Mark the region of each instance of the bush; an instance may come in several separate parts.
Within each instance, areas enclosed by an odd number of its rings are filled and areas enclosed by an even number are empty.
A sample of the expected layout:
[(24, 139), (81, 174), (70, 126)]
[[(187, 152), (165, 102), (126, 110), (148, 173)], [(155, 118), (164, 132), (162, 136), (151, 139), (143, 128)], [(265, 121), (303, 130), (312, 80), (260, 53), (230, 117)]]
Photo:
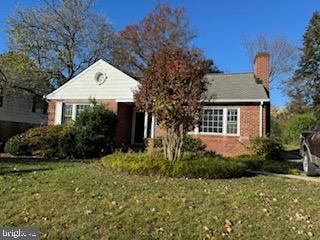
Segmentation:
[(65, 124), (62, 130), (59, 135), (58, 144), (58, 153), (59, 157), (64, 158), (73, 158), (77, 156), (76, 139), (76, 130), (73, 123)]
[(86, 158), (97, 157), (103, 154), (111, 152), (114, 137), (115, 121), (116, 119), (114, 114), (106, 109), (102, 106), (94, 106), (94, 107), (83, 112), (78, 116), (76, 121), (73, 123), (55, 126), (48, 126), (30, 129), (25, 133), (15, 136), (8, 141), (6, 145), (5, 151), (14, 155), (25, 155), (30, 154), (47, 158), (73, 158), (71, 157)]
[(250, 147), (254, 154), (260, 156), (264, 159), (271, 160), (280, 160), (283, 149), (282, 143), (277, 138), (271, 137), (257, 137), (253, 139), (252, 138)]
[(198, 152), (204, 151), (206, 147), (206, 146), (202, 141), (200, 138), (191, 137), (187, 135), (184, 140), (183, 147), (183, 151)]
[(121, 153), (120, 152), (103, 157), (102, 160), (103, 164), (117, 170), (123, 170), (131, 173), (135, 173), (147, 175), (157, 175), (173, 177), (203, 178), (211, 179), (222, 178), (230, 178), (239, 177), (247, 175), (246, 171), (247, 167), (245, 163), (240, 161), (235, 161), (232, 159), (227, 159), (210, 157), (200, 154), (197, 158), (194, 156), (190, 159), (187, 153), (182, 161), (178, 161), (173, 163), (170, 163), (161, 156), (152, 156), (145, 153)]
[[(206, 146), (201, 140), (200, 138), (197, 138), (186, 135), (184, 139), (183, 147), (183, 151), (188, 152), (200, 152), (205, 150)], [(162, 138), (160, 137), (154, 139), (154, 147), (157, 148), (162, 148)]]
[(15, 136), (8, 140), (5, 147), (5, 152), (15, 155), (34, 155), (44, 157), (59, 157), (58, 145), (58, 141), (59, 135), (63, 128), (63, 126), (44, 126), (46, 127), (31, 128), (26, 132)]
[(4, 150), (6, 153), (10, 153), (10, 154), (19, 156), (20, 155), (30, 155), (31, 153), (28, 139), (27, 139), (25, 134), (19, 134), (21, 135), (17, 135), (11, 138), (6, 142)]
[(101, 156), (103, 154), (110, 153), (112, 150), (114, 139), (116, 120), (115, 114), (108, 110), (104, 106), (96, 105), (91, 108), (87, 109), (78, 116), (76, 120), (74, 125), (75, 131), (74, 135), (76, 143), (76, 153), (77, 157), (86, 158)]
[(296, 115), (290, 118), (286, 124), (283, 131), (283, 135), (285, 143), (290, 144), (298, 145), (299, 143), (299, 137), (302, 131), (308, 130), (312, 128), (315, 124), (316, 123), (316, 119), (314, 118), (313, 114), (309, 113), (307, 114), (302, 114)]
[(27, 138), (29, 142), (30, 151), (32, 152), (32, 155), (34, 155), (47, 158), (60, 157), (59, 144), (59, 139), (60, 135), (63, 130), (64, 126), (62, 125), (59, 125), (55, 126), (48, 126), (36, 128), (33, 128), (29, 130), (25, 133)]

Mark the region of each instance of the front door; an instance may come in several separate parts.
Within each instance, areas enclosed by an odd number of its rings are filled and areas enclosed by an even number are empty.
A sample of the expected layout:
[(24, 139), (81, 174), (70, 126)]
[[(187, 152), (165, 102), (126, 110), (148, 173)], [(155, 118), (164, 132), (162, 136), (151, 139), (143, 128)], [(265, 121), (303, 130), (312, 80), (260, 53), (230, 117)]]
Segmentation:
[(144, 142), (144, 119), (145, 115), (144, 112), (136, 112), (135, 114), (135, 118), (134, 135), (134, 139), (133, 143), (136, 144), (143, 144)]

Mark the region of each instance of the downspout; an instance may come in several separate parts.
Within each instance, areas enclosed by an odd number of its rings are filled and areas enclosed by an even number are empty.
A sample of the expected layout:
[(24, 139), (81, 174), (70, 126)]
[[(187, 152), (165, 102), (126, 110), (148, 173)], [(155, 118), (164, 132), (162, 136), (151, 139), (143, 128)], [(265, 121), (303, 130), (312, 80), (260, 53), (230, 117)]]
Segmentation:
[(260, 103), (260, 118), (259, 122), (260, 126), (260, 137), (264, 136), (263, 135), (263, 106), (264, 102), (262, 100)]

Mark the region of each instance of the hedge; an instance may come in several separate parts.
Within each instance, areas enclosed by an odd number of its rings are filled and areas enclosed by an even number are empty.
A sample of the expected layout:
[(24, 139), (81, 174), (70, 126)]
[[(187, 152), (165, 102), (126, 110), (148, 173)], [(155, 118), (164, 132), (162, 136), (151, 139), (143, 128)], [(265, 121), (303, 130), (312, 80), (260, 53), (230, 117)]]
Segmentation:
[(217, 158), (209, 156), (201, 155), (197, 157), (193, 156), (192, 158), (187, 156), (181, 161), (170, 163), (161, 156), (152, 156), (145, 153), (131, 153), (133, 152), (125, 153), (118, 152), (111, 155), (106, 156), (101, 159), (104, 165), (116, 170), (123, 170), (131, 173), (135, 173), (145, 175), (156, 175), (174, 177), (203, 178), (211, 179), (226, 178), (232, 178), (244, 176), (246, 175), (247, 165), (243, 162), (230, 159)]
[(199, 178), (208, 179), (224, 179), (248, 176), (249, 174), (247, 170), (253, 170), (280, 173), (301, 173), (290, 162), (282, 162), (269, 160), (265, 160), (262, 156), (254, 155), (246, 155), (235, 157), (224, 158), (211, 156), (210, 154), (184, 154), (183, 160), (172, 163), (170, 163), (159, 154), (151, 155), (142, 152), (136, 153), (131, 152), (127, 153), (117, 152), (116, 153), (103, 157), (101, 160), (104, 166), (119, 171), (125, 171), (131, 174), (149, 175), (153, 175), (171, 177)]

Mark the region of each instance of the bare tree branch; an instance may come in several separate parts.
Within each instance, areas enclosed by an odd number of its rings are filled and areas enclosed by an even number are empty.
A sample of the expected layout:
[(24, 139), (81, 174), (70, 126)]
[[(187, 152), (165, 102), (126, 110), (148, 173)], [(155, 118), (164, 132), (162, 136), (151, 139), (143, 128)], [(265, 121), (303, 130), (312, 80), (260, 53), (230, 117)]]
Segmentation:
[(111, 23), (104, 17), (91, 12), (93, 0), (43, 0), (45, 7), (29, 9), (18, 9), (8, 20), (8, 28), (10, 48), (13, 51), (26, 54), (32, 59), (36, 61), (39, 67), (57, 81), (62, 84), (69, 80), (86, 67), (101, 58), (107, 60), (111, 60), (110, 49), (112, 48), (111, 37), (113, 34), (113, 29)]
[(241, 41), (243, 45), (251, 62), (253, 63), (255, 56), (258, 52), (269, 52), (270, 56), (270, 69), (269, 74), (271, 87), (279, 87), (282, 83), (280, 78), (284, 75), (292, 73), (294, 69), (297, 62), (298, 56), (298, 50), (293, 44), (289, 42), (285, 36), (280, 35), (272, 39), (268, 38), (266, 34), (260, 33), (256, 37), (252, 38), (246, 38)]

